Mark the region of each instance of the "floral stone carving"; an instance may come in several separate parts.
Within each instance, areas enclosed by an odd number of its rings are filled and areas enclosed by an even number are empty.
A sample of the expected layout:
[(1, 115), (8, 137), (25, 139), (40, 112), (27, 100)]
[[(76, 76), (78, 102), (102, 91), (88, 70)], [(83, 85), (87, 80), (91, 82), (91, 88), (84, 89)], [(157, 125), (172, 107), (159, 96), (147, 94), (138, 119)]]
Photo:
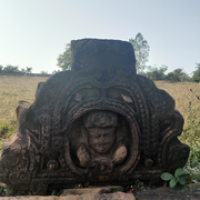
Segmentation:
[(66, 188), (73, 184), (90, 182), (94, 183), (127, 184), (136, 180), (149, 180), (158, 179), (163, 171), (172, 172), (179, 167), (183, 167), (187, 161), (190, 150), (188, 146), (180, 142), (177, 137), (182, 133), (183, 119), (179, 112), (174, 109), (175, 105), (174, 101), (167, 92), (158, 89), (152, 81), (140, 75), (136, 75), (135, 68), (135, 59), (132, 45), (127, 42), (112, 40), (83, 39), (71, 42), (72, 58), (71, 70), (61, 72), (53, 76), (44, 83), (39, 83), (36, 94), (35, 102), (31, 104), (27, 102), (20, 101), (16, 111), (18, 120), (18, 130), (10, 138), (4, 147), (0, 161), (0, 180), (18, 190), (31, 190), (33, 194), (44, 194), (49, 187)]

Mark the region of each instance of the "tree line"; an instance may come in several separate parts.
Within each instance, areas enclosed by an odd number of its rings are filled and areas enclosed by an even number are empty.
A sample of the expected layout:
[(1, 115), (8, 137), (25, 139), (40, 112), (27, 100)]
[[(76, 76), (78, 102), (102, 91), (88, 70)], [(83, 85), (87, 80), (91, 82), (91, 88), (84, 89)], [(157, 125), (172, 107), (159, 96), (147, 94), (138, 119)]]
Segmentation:
[(0, 73), (2, 71), (9, 72), (14, 73), (12, 72), (17, 72), (28, 73), (28, 74), (32, 73), (32, 67), (29, 67), (23, 68), (20, 70), (18, 66), (14, 66), (9, 64), (10, 65), (6, 65), (4, 68), (1, 64), (0, 67)]
[(155, 80), (167, 80), (173, 82), (177, 82), (192, 81), (192, 80), (188, 74), (183, 71), (184, 70), (180, 68), (176, 69), (173, 71), (166, 74), (168, 67), (164, 65), (160, 67), (160, 68), (148, 66), (148, 70), (144, 72), (144, 71), (139, 73), (145, 76), (150, 79)]
[[(148, 43), (144, 38), (142, 34), (138, 33), (135, 37), (134, 39), (129, 39), (129, 41), (132, 45), (135, 53), (136, 61), (136, 65), (137, 73), (147, 77), (148, 78), (154, 80), (166, 80), (174, 82), (189, 81), (196, 82), (200, 82), (200, 63), (196, 63), (196, 69), (193, 73), (191, 78), (186, 72), (184, 72), (182, 68), (178, 68), (171, 72), (166, 73), (168, 69), (167, 65), (163, 65), (159, 68), (154, 66), (147, 66), (146, 63), (148, 61), (149, 55), (150, 47)], [(58, 56), (57, 61), (57, 65), (62, 71), (71, 69), (71, 45), (67, 44), (64, 52)], [(27, 67), (20, 70), (18, 66), (8, 65), (4, 66), (0, 65), (0, 71), (11, 72), (27, 73), (28, 74), (32, 73), (32, 67)], [(51, 73), (54, 74), (60, 72), (60, 70), (55, 70)], [(47, 74), (48, 72), (46, 71), (42, 71), (39, 73), (43, 74)]]
[[(0, 74), (1, 72), (14, 73), (20, 73), (31, 74), (33, 69), (31, 68), (33, 67), (28, 67), (19, 69), (19, 67), (17, 66), (12, 65), (8, 64), (10, 65), (6, 65), (4, 68), (3, 65), (0, 65)], [(39, 74), (44, 74), (42, 75), (48, 74), (48, 71), (43, 70), (39, 72), (41, 73)], [(55, 74), (61, 71), (59, 70), (55, 70), (51, 72), (53, 73), (51, 74)]]
[[(200, 63), (196, 63), (196, 69), (193, 73), (192, 77), (191, 77), (185, 72), (180, 68), (178, 68), (173, 71), (166, 74), (167, 69), (169, 68), (165, 65), (164, 65), (160, 67), (147, 66), (146, 63), (148, 60), (149, 55), (150, 47), (148, 43), (144, 38), (142, 34), (138, 33), (135, 37), (134, 39), (129, 39), (129, 41), (132, 45), (135, 53), (136, 61), (136, 65), (137, 73), (147, 77), (153, 80), (166, 80), (174, 82), (187, 81), (200, 82)], [(70, 44), (67, 44), (64, 52), (58, 56), (57, 63), (58, 67), (62, 70), (67, 70), (71, 69), (71, 48)]]
[[(14, 73), (20, 73), (31, 74), (33, 69), (31, 68), (33, 67), (28, 67), (19, 69), (19, 68), (18, 66), (10, 65), (11, 64), (7, 65), (4, 67), (1, 65), (0, 66), (0, 74), (1, 72)], [(48, 74), (48, 71), (42, 70), (41, 72), (40, 70), (40, 74)], [(57, 71), (55, 70), (51, 73), (54, 74), (60, 71), (60, 70)]]

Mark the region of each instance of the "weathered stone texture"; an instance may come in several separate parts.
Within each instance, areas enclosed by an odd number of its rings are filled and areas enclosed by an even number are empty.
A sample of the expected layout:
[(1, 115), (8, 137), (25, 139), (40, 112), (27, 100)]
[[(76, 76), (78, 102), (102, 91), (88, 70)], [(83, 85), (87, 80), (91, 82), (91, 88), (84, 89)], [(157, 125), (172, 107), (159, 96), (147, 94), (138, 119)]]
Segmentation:
[(176, 138), (182, 133), (183, 119), (180, 113), (174, 109), (175, 105), (174, 101), (167, 92), (158, 89), (152, 81), (135, 73), (135, 59), (133, 49), (130, 43), (113, 40), (101, 40), (85, 39), (72, 42), (72, 70), (61, 72), (53, 76), (44, 83), (39, 82), (34, 103), (20, 101), (17, 108), (18, 126), (18, 131), (12, 135), (9, 141), (4, 147), (0, 162), (0, 181), (12, 186), (15, 190), (31, 190), (33, 194), (45, 194), (48, 188), (72, 188), (75, 184), (88, 182), (102, 184), (129, 184), (135, 180), (158, 180), (163, 171), (173, 172), (177, 167), (183, 167), (189, 157), (189, 147)]

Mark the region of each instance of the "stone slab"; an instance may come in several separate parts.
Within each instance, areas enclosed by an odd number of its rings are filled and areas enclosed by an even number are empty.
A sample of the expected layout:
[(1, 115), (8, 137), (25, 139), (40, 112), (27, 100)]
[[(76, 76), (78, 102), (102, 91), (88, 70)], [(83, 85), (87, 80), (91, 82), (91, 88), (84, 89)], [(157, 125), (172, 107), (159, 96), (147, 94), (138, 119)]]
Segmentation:
[(109, 193), (120, 192), (118, 191), (123, 192), (124, 190), (125, 189), (121, 186), (108, 186), (106, 187), (95, 187), (80, 189), (67, 189), (63, 190), (62, 194), (59, 196), (75, 195), (94, 194), (98, 194)]
[(143, 191), (138, 194), (138, 197), (137, 195), (138, 200), (199, 200), (200, 198), (200, 190), (183, 190), (179, 191), (175, 190), (168, 189), (170, 190), (162, 189), (157, 189), (155, 190)]
[(159, 189), (145, 191), (142, 191), (137, 194), (135, 194), (135, 198), (132, 193), (126, 193), (118, 191), (119, 192), (109, 193), (102, 193), (101, 195), (101, 189), (100, 191), (99, 189), (100, 193), (95, 193), (96, 190), (92, 191), (92, 193), (87, 193), (87, 189), (86, 191), (76, 195), (72, 195), (72, 194), (64, 196), (16, 196), (4, 197), (0, 197), (1, 200), (109, 200), (139, 200), (189, 200), (199, 200), (200, 198), (200, 190), (183, 190), (179, 191), (175, 190), (172, 190), (168, 188), (163, 188)]
[(5, 197), (1, 197), (0, 199), (3, 200), (109, 200), (136, 200), (134, 196), (131, 194), (120, 192), (114, 192), (116, 193), (112, 193), (96, 194), (95, 193), (89, 194), (77, 195), (59, 196), (61, 197), (53, 196), (27, 196)]

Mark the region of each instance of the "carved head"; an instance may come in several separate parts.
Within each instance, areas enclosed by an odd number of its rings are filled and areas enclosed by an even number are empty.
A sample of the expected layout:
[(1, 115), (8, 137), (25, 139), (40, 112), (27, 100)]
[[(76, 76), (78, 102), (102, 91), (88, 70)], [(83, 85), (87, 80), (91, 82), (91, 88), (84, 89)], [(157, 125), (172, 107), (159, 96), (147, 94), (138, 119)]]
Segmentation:
[(115, 141), (116, 137), (115, 131), (118, 124), (118, 116), (114, 112), (106, 111), (96, 111), (98, 110), (90, 112), (83, 116), (83, 122), (84, 126), (87, 130), (88, 137), (88, 141), (91, 148), (95, 151), (99, 153), (105, 153), (109, 151), (112, 148)]

